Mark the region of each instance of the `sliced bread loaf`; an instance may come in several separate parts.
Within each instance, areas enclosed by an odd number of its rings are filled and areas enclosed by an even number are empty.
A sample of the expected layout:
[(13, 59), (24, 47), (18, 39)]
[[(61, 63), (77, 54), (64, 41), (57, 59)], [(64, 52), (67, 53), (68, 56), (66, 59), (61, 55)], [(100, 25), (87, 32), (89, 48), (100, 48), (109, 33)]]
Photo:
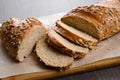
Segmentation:
[(89, 35), (77, 29), (67, 25), (61, 21), (56, 21), (56, 26), (55, 30), (60, 34), (66, 38), (79, 45), (85, 47), (90, 48), (94, 47), (97, 43), (97, 39), (96, 39)]
[(60, 35), (56, 32), (55, 31), (54, 29), (50, 29), (48, 32), (48, 37), (47, 41), (48, 43), (59, 51), (63, 53), (64, 54), (71, 56), (75, 58), (79, 58), (83, 57), (88, 53), (89, 49), (87, 48), (82, 47), (71, 42), (66, 39)]
[(55, 68), (61, 71), (67, 69), (71, 66), (74, 61), (75, 60), (71, 57), (61, 54), (57, 51), (49, 46), (48, 45), (45, 41), (45, 37), (41, 38), (36, 44), (36, 48), (35, 49), (37, 57), (41, 60), (39, 61), (42, 61), (46, 66), (50, 66)]
[(73, 10), (66, 15), (61, 18), (62, 22), (63, 22), (82, 31), (85, 32), (90, 35), (98, 39), (98, 40), (102, 40), (111, 36), (115, 34), (120, 31), (120, 23), (119, 25), (120, 19), (120, 9), (118, 8), (111, 8), (98, 5), (93, 5), (89, 6), (79, 7)]
[(23, 61), (25, 57), (26, 57), (32, 52), (33, 48), (35, 45), (36, 41), (38, 41), (38, 40), (45, 32), (45, 28), (37, 19), (33, 18), (29, 18), (25, 20), (26, 19), (11, 18), (9, 19), (5, 22), (2, 24), (1, 31), (1, 41), (3, 45), (7, 50), (9, 54), (17, 60), (19, 61)]

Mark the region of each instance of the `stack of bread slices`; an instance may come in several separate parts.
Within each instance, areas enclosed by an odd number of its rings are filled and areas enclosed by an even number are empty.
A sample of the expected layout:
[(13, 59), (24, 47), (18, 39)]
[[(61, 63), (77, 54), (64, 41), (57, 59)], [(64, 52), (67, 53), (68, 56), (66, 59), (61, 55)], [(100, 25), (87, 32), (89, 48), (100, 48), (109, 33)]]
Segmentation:
[(65, 15), (59, 20), (56, 21), (56, 26), (53, 28), (49, 30), (48, 29), (47, 36), (47, 43), (55, 49), (59, 51), (61, 53), (65, 55), (67, 55), (75, 59), (78, 58), (82, 58), (91, 50), (101, 41), (112, 36), (117, 33), (120, 32), (120, 7), (119, 9), (117, 4), (117, 7), (112, 6), (110, 7), (102, 6), (99, 4), (95, 5), (93, 5), (81, 7), (79, 7), (71, 11)]
[(74, 59), (82, 58), (87, 54), (88, 54), (90, 49), (91, 51), (97, 44), (99, 42), (119, 32), (120, 32), (120, 9), (116, 7), (107, 7), (102, 5), (96, 4), (98, 5), (93, 5), (81, 7), (79, 7), (71, 11), (62, 17), (61, 19), (56, 21), (56, 26), (48, 30), (43, 26), (41, 22), (34, 18), (21, 19), (13, 18), (8, 19), (7, 21), (3, 23), (0, 32), (1, 41), (3, 45), (11, 56), (20, 62), (24, 60), (24, 58), (28, 56), (33, 50), (35, 45), (35, 50), (36, 54), (39, 59), (39, 61), (43, 62), (45, 65), (53, 67), (59, 70), (64, 70), (70, 68), (70, 67), (74, 61)]

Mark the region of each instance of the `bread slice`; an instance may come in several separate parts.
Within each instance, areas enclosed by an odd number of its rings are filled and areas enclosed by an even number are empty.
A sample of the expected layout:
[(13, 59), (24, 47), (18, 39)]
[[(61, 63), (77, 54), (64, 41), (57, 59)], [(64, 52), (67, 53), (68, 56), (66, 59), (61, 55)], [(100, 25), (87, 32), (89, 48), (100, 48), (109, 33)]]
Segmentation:
[(3, 45), (7, 50), (10, 55), (14, 58), (19, 61), (23, 61), (25, 57), (26, 57), (32, 52), (33, 48), (35, 45), (36, 41), (38, 41), (45, 32), (45, 28), (37, 19), (33, 18), (29, 18), (25, 20), (26, 19), (11, 18), (9, 19), (5, 22), (2, 24), (1, 31), (1, 41)]
[(73, 10), (61, 18), (61, 21), (64, 22), (64, 23), (76, 28), (98, 39), (99, 41), (109, 37), (115, 34), (120, 31), (120, 23), (119, 25), (120, 19), (120, 8), (112, 8), (96, 5), (93, 5), (89, 6), (79, 7)]
[(79, 45), (84, 47), (91, 48), (95, 46), (97, 44), (98, 40), (87, 34), (72, 27), (67, 25), (61, 21), (57, 20), (59, 21), (56, 21), (56, 26), (55, 30), (60, 34), (66, 38)]
[(48, 37), (47, 42), (52, 46), (62, 53), (73, 57), (74, 58), (82, 58), (83, 57), (88, 53), (89, 49), (87, 48), (82, 47), (71, 42), (66, 39), (60, 35), (56, 32), (55, 31), (54, 29), (50, 29), (48, 32)]
[(73, 58), (59, 53), (59, 52), (52, 48), (48, 46), (48, 45), (45, 41), (45, 37), (42, 38), (37, 42), (35, 50), (36, 52), (37, 57), (41, 60), (39, 61), (43, 61), (41, 62), (45, 63), (46, 66), (48, 66), (56, 68), (58, 70), (63, 71), (61, 70), (65, 70), (69, 68), (70, 68), (70, 67), (74, 61), (74, 59)]

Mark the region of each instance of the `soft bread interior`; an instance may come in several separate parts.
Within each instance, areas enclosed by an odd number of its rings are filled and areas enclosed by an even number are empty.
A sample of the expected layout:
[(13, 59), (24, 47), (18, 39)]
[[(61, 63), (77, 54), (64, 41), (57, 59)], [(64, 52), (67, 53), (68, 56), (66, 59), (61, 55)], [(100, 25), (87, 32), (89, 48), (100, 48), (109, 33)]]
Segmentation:
[(66, 39), (60, 35), (56, 32), (55, 33), (54, 29), (51, 29), (49, 32), (48, 36), (49, 34), (49, 36), (53, 35), (56, 40), (64, 46), (70, 50), (77, 52), (79, 52), (88, 53), (89, 49), (87, 48), (82, 47), (71, 42)]
[(56, 67), (60, 67), (61, 68), (70, 66), (73, 62), (74, 61), (73, 58), (59, 53), (60, 52), (56, 51), (49, 47), (48, 46), (43, 38), (41, 39), (37, 42), (36, 49), (36, 53), (38, 57), (39, 57), (42, 62), (43, 62), (48, 66)]
[(89, 35), (77, 29), (70, 26), (69, 26), (61, 21), (59, 21), (61, 20), (57, 21), (57, 24), (61, 25), (60, 26), (74, 34), (83, 38), (86, 40), (93, 41), (93, 42), (97, 42), (97, 39), (96, 39)]
[(45, 32), (46, 31), (39, 26), (35, 26), (37, 27), (33, 27), (28, 33), (27, 32), (23, 40), (20, 45), (18, 52), (17, 58), (19, 61), (23, 61), (25, 57), (26, 57), (32, 52), (33, 48), (35, 45), (36, 41), (38, 41), (38, 39), (39, 39), (42, 34), (43, 36), (43, 32), (44, 34)]
[(90, 16), (90, 13), (82, 12), (77, 14), (76, 12), (76, 15), (71, 14), (73, 13), (69, 14), (69, 16), (65, 16), (62, 18), (61, 19), (63, 22), (67, 24), (80, 30), (87, 33), (88, 34), (94, 37), (95, 38), (99, 39), (99, 35), (97, 34), (99, 34), (97, 28), (94, 27), (97, 26), (101, 25), (101, 23), (97, 20)]

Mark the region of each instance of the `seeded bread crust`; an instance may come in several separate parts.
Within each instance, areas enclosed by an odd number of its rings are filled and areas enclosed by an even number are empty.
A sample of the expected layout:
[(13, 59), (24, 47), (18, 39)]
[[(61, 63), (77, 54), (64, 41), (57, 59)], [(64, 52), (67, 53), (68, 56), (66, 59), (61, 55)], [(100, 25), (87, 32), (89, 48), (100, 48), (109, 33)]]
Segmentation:
[(52, 69), (59, 71), (64, 71), (68, 69), (71, 69), (69, 68), (73, 65), (74, 61), (73, 59), (73, 63), (72, 61), (69, 65), (61, 67), (57, 66), (57, 67), (49, 64), (47, 63), (43, 60), (37, 55), (37, 57), (41, 63), (42, 63), (48, 67), (50, 67), (50, 69), (54, 68)]
[(97, 3), (93, 5), (96, 5), (103, 6), (111, 8), (120, 8), (120, 0), (101, 0)]
[(110, 8), (102, 6), (96, 5), (93, 5), (89, 6), (79, 7), (73, 10), (61, 18), (61, 22), (62, 21), (67, 24), (76, 28), (84, 32), (85, 32), (90, 35), (98, 39), (98, 40), (102, 40), (111, 36), (115, 34), (120, 31), (120, 24), (119, 26), (120, 18), (120, 9), (116, 8)]
[(46, 40), (49, 45), (56, 49), (60, 52), (66, 55), (73, 57), (75, 59), (79, 58), (83, 58), (87, 53), (74, 51), (65, 47), (65, 46), (58, 41), (57, 42), (56, 37), (55, 39), (53, 35), (51, 35), (50, 31), (54, 31), (54, 29), (52, 29), (48, 31), (47, 35), (47, 39)]
[(32, 25), (42, 25), (39, 21), (34, 18), (28, 18), (25, 20), (26, 19), (11, 18), (9, 19), (5, 22), (2, 24), (1, 29), (1, 41), (3, 45), (7, 50), (9, 55), (10, 55), (14, 58), (19, 61), (17, 57), (18, 53), (17, 52), (21, 43), (24, 38), (28, 33), (34, 26)]
[(56, 21), (56, 26), (55, 31), (57, 32), (66, 38), (75, 43), (81, 46), (86, 47), (92, 49), (95, 45), (96, 47), (97, 41), (97, 39), (91, 40), (86, 39), (83, 37), (79, 36), (68, 30), (63, 27), (63, 26), (65, 26), (58, 23), (62, 21), (57, 20), (59, 21)]

